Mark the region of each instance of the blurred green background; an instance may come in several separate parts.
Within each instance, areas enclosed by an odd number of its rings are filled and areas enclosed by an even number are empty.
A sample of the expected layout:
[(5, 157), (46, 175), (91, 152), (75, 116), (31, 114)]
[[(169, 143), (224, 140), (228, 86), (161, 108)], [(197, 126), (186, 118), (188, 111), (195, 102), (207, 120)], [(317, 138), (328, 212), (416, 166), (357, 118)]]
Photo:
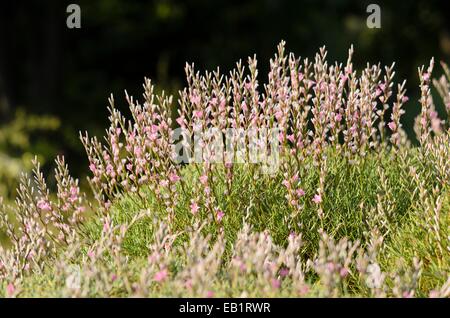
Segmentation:
[[(299, 1), (263, 0), (240, 1), (220, 0), (177, 1), (173, 0), (141, 1), (136, 0), (56, 1), (56, 0), (3, 1), (0, 5), (0, 195), (12, 196), (18, 172), (29, 169), (30, 156), (37, 154), (51, 168), (51, 161), (56, 154), (64, 154), (74, 174), (81, 178), (87, 173), (84, 151), (78, 139), (78, 131), (88, 130), (92, 134), (101, 134), (107, 125), (107, 98), (111, 92), (115, 95), (118, 107), (126, 111), (126, 103), (122, 97), (125, 89), (136, 97), (141, 97), (143, 76), (151, 77), (159, 88), (175, 94), (184, 84), (184, 64), (193, 61), (200, 70), (220, 68), (224, 72), (230, 70), (236, 61), (256, 53), (259, 60), (260, 76), (264, 82), (270, 59), (275, 52), (277, 43), (282, 39), (287, 40), (287, 50), (303, 57), (312, 57), (321, 45), (327, 45), (330, 60), (345, 62), (349, 45), (355, 45), (355, 63), (361, 68), (367, 62), (389, 64), (396, 60), (396, 80), (406, 79), (410, 100), (404, 120), (407, 130), (411, 131), (412, 121), (418, 111), (417, 67), (428, 62), (433, 55), (438, 60), (450, 61), (450, 1), (426, 0), (410, 1), (309, 0)], [(67, 29), (66, 24), (66, 8), (69, 3), (77, 3), (81, 8), (81, 29)], [(369, 29), (366, 25), (368, 3), (377, 3), (381, 8), (381, 29)], [(442, 72), (437, 64), (435, 75)]]

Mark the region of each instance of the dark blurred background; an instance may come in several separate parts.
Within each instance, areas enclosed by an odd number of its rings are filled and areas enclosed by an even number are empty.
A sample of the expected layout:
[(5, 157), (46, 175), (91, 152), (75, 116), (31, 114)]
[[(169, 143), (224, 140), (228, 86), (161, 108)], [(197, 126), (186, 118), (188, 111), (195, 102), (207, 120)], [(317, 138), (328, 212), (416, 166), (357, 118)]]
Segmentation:
[[(57, 154), (64, 154), (76, 176), (82, 177), (87, 171), (84, 151), (78, 139), (78, 132), (87, 130), (92, 134), (102, 134), (107, 124), (107, 97), (113, 92), (119, 108), (126, 109), (123, 93), (125, 89), (137, 98), (141, 96), (144, 75), (153, 79), (158, 88), (174, 94), (184, 85), (184, 66), (186, 61), (195, 63), (200, 70), (214, 69), (218, 66), (225, 72), (232, 68), (235, 62), (255, 53), (258, 57), (261, 80), (265, 80), (269, 62), (281, 38), (287, 41), (287, 50), (303, 57), (313, 57), (320, 46), (327, 45), (329, 61), (345, 62), (349, 45), (355, 44), (355, 64), (361, 68), (367, 62), (389, 64), (396, 60), (396, 80), (408, 79), (409, 109), (404, 121), (408, 131), (418, 110), (417, 67), (428, 62), (433, 55), (438, 60), (450, 61), (450, 16), (449, 1), (438, 0), (400, 1), (319, 0), (289, 1), (263, 0), (242, 1), (218, 0), (179, 1), (171, 0), (139, 1), (135, 0), (57, 1), (3, 1), (0, 5), (0, 185), (0, 194), (9, 195), (15, 178), (19, 171), (28, 169), (29, 159), (34, 152), (44, 161), (49, 162)], [(381, 8), (381, 29), (369, 29), (366, 25), (368, 3), (378, 3)], [(66, 7), (72, 2), (81, 6), (81, 29), (68, 29)], [(438, 62), (435, 75), (442, 73)]]

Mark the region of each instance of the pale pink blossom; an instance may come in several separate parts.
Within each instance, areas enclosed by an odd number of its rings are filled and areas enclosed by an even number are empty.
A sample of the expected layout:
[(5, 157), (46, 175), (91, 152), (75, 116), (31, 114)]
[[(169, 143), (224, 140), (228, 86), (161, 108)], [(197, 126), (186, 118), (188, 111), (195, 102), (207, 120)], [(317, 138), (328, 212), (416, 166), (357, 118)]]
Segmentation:
[(276, 279), (272, 279), (271, 282), (272, 288), (277, 289), (279, 289), (281, 285), (281, 284), (280, 280)]
[(160, 183), (161, 186), (166, 188), (167, 187), (169, 186), (169, 181), (165, 179), (163, 180), (161, 180)]
[(298, 291), (300, 296), (302, 296), (306, 295), (309, 291), (310, 290), (308, 285), (305, 284), (301, 286)]
[(69, 200), (72, 204), (73, 203), (78, 200), (78, 188), (73, 186), (70, 189), (70, 195)]
[(89, 166), (89, 170), (90, 169), (92, 173), (96, 174), (97, 170), (97, 168), (95, 164), (93, 163), (92, 162)]
[(194, 215), (198, 213), (197, 212), (199, 211), (199, 204), (198, 206), (197, 201), (196, 203), (195, 201), (191, 203), (190, 206), (191, 213)]
[(279, 112), (278, 110), (275, 114), (275, 118), (278, 120), (280, 120), (283, 116), (283, 112), (279, 110)]
[(280, 276), (283, 277), (287, 277), (285, 276), (289, 275), (289, 269), (284, 267), (284, 269), (283, 267), (280, 271)]
[(180, 180), (180, 177), (175, 173), (171, 173), (169, 176), (169, 180), (173, 183), (174, 183)]
[(185, 120), (184, 116), (181, 116), (177, 118), (176, 121), (182, 128), (184, 125), (184, 120)]
[(206, 185), (208, 180), (208, 179), (207, 175), (203, 175), (199, 177), (200, 183), (204, 185)]
[(216, 218), (217, 216), (217, 221), (220, 222), (221, 222), (221, 221), (223, 218), (225, 214), (222, 210), (219, 210), (217, 213)]
[(397, 126), (395, 122), (392, 121), (388, 123), (388, 127), (393, 131), (395, 131)]
[(334, 271), (336, 267), (334, 263), (332, 262), (328, 262), (326, 265), (327, 270), (331, 272), (333, 272)]
[(40, 199), (37, 203), (37, 207), (42, 210), (45, 211), (49, 211), (51, 210), (51, 206), (49, 202), (43, 199)]
[(377, 88), (375, 94), (377, 95), (375, 96), (380, 96), (382, 94), (382, 90), (379, 88)]
[(6, 287), (6, 293), (8, 297), (12, 297), (14, 295), (15, 291), (15, 285), (14, 287), (13, 283), (9, 283)]
[(413, 291), (404, 291), (402, 295), (404, 299), (405, 298), (412, 298), (413, 296)]
[(195, 105), (199, 105), (200, 104), (200, 100), (201, 100), (200, 96), (196, 94), (192, 94), (190, 97), (190, 99), (191, 103)]
[(201, 110), (195, 110), (193, 113), (194, 117), (199, 118), (197, 119), (201, 119), (203, 116), (203, 111)]
[(210, 104), (214, 106), (217, 105), (217, 99), (218, 98), (215, 97), (211, 98), (210, 103)]
[(315, 194), (312, 200), (314, 203), (318, 204), (322, 202), (322, 198), (320, 194)]
[(157, 282), (162, 282), (168, 277), (168, 273), (167, 269), (163, 269), (161, 270), (154, 275), (154, 280)]
[(245, 101), (243, 101), (241, 105), (241, 109), (245, 112), (249, 111), (248, 110), (248, 109), (247, 105)]
[(429, 298), (439, 298), (440, 296), (440, 295), (439, 291), (433, 290), (429, 292)]

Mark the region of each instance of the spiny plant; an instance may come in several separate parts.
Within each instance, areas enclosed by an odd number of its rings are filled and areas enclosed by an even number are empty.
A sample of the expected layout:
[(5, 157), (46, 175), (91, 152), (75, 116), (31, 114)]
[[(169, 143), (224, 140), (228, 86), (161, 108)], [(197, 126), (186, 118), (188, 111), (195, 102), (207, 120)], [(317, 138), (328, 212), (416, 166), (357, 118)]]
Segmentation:
[[(176, 106), (172, 96), (155, 94), (151, 81), (145, 78), (143, 103), (126, 94), (132, 118), (128, 119), (116, 108), (114, 97), (109, 97), (110, 124), (103, 139), (79, 134), (86, 150), (92, 175), (89, 180), (96, 203), (89, 202), (69, 173), (63, 159), (57, 159), (57, 194), (51, 195), (36, 161), (33, 180), (23, 176), (15, 206), (2, 208), (0, 226), (6, 230), (10, 246), (0, 248), (0, 273), (7, 296), (29, 295), (41, 278), (50, 280), (52, 289), (39, 288), (38, 295), (77, 296), (290, 296), (446, 297), (450, 295), (449, 176), (450, 131), (449, 118), (439, 119), (431, 94), (433, 58), (427, 68), (419, 68), (421, 111), (414, 124), (419, 147), (412, 146), (402, 127), (401, 118), (408, 100), (404, 82), (394, 84), (394, 66), (368, 65), (360, 72), (353, 67), (351, 47), (347, 62), (328, 64), (326, 48), (321, 48), (312, 61), (285, 54), (285, 43), (281, 42), (270, 66), (267, 82), (260, 85), (256, 57), (249, 58), (246, 67), (240, 60), (228, 76), (216, 71), (202, 74), (186, 64), (187, 86), (181, 91)], [(443, 62), (445, 76), (433, 81), (450, 115), (450, 73)], [(86, 208), (95, 212), (89, 217)]]

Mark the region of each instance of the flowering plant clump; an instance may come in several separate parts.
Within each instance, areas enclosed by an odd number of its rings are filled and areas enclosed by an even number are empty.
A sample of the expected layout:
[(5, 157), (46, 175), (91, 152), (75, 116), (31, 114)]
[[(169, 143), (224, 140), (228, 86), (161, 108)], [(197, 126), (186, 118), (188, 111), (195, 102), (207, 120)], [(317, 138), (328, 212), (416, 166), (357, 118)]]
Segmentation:
[[(409, 140), (403, 128), (401, 119), (409, 101), (404, 82), (394, 84), (394, 66), (369, 65), (359, 72), (352, 64), (353, 47), (345, 64), (328, 62), (326, 49), (322, 47), (313, 60), (301, 59), (286, 53), (283, 41), (272, 61), (266, 83), (260, 83), (256, 57), (249, 58), (246, 66), (241, 62), (226, 76), (217, 71), (201, 74), (191, 65), (186, 65), (187, 85), (179, 94), (178, 103), (164, 93), (157, 95), (150, 80), (145, 79), (142, 103), (126, 94), (132, 118), (127, 118), (115, 107), (114, 97), (109, 97), (110, 124), (103, 141), (86, 133), (80, 135), (89, 160), (91, 193), (83, 193), (76, 180), (71, 177), (63, 158), (56, 159), (56, 193), (50, 191), (37, 161), (31, 178), (23, 175), (15, 204), (7, 206), (0, 201), (0, 226), (8, 239), (0, 248), (0, 294), (5, 296), (116, 297), (138, 296), (201, 297), (449, 297), (450, 290), (450, 71), (443, 62), (444, 76), (433, 81), (434, 59), (428, 66), (419, 68), (421, 110), (414, 125), (418, 146)], [(431, 95), (432, 83), (442, 98), (446, 117), (438, 112)]]

